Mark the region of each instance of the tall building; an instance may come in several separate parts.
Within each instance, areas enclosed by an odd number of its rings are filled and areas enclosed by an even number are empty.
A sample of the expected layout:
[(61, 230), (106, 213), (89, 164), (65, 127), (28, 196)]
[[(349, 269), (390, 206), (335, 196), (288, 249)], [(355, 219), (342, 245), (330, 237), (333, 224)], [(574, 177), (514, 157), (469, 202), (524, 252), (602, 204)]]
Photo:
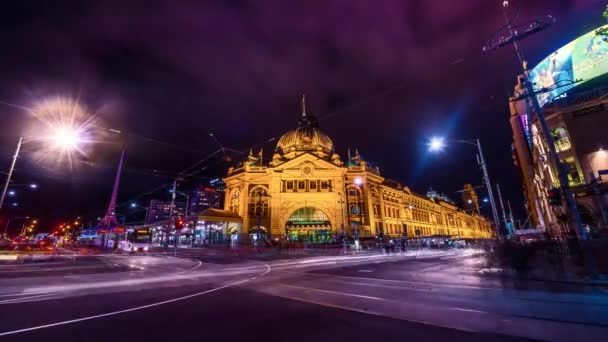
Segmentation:
[(480, 210), (478, 198), (477, 194), (472, 184), (465, 184), (462, 194), (462, 198), (463, 206), (467, 212), (474, 212), (480, 215)]
[(209, 186), (214, 188), (216, 191), (217, 192), (222, 194), (222, 197), (225, 190), (225, 185), (224, 181), (220, 178), (214, 178), (209, 181)]
[(223, 208), (223, 191), (219, 192), (216, 187), (207, 186), (203, 186), (194, 190), (190, 198), (190, 203), (189, 214), (196, 214), (201, 212), (209, 208)]
[(318, 120), (303, 109), (297, 128), (286, 133), (279, 139), (269, 164), (263, 164), (260, 154), (250, 153), (248, 159), (237, 167), (231, 167), (224, 179), (226, 186), (224, 209), (238, 214), (243, 220), (239, 233), (232, 230), (231, 234), (240, 233), (243, 239), (256, 239), (258, 235), (274, 238), (315, 242), (331, 241), (343, 233), (350, 237), (370, 238), (381, 237), (386, 238), (446, 236), (450, 235), (473, 239), (491, 238), (493, 234), (490, 221), (476, 214), (468, 214), (453, 205), (438, 198), (431, 199), (413, 192), (406, 186), (382, 176), (379, 168), (370, 166), (358, 153), (345, 164), (335, 151), (332, 139), (319, 129)]
[[(148, 224), (163, 221), (168, 220), (170, 216), (170, 212), (171, 204), (169, 201), (163, 201), (155, 199), (151, 199), (149, 204), (147, 216), (146, 221)], [(185, 214), (186, 202), (180, 202), (176, 201), (174, 204), (174, 217), (184, 217)]]
[[(548, 56), (530, 71), (530, 80), (538, 90), (537, 97), (543, 111), (560, 160), (567, 170), (569, 184), (574, 194), (583, 225), (594, 235), (608, 231), (608, 137), (606, 130), (608, 123), (608, 44), (593, 31), (580, 37)], [(560, 188), (556, 168), (549, 155), (547, 139), (535, 113), (526, 99), (523, 83), (524, 76), (520, 76), (510, 103), (511, 123), (513, 134), (514, 160), (522, 172), (523, 188), (527, 201), (530, 226), (555, 237), (575, 236), (575, 226), (564, 213), (570, 211), (553, 189)]]

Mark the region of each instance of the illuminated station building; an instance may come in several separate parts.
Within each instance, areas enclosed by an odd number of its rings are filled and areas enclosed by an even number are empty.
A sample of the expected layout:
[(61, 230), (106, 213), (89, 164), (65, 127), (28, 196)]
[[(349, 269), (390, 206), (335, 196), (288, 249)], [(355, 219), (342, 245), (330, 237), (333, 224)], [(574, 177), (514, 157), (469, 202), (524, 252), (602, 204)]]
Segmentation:
[(240, 241), (253, 241), (259, 238), (266, 239), (315, 242), (330, 242), (341, 238), (343, 230), (348, 239), (364, 239), (425, 238), (436, 236), (470, 239), (485, 239), (493, 237), (491, 223), (483, 217), (476, 214), (468, 214), (454, 205), (437, 198), (429, 198), (415, 193), (398, 182), (384, 178), (377, 167), (372, 167), (357, 153), (345, 163), (335, 151), (332, 140), (319, 129), (317, 119), (312, 115), (307, 114), (303, 103), (303, 112), (297, 128), (284, 134), (278, 141), (270, 162), (263, 164), (261, 154), (250, 153), (248, 159), (241, 166), (230, 168), (225, 179), (225, 210), (238, 214), (242, 220)]
[[(594, 236), (606, 234), (608, 227), (608, 39), (592, 31), (580, 37), (548, 56), (530, 71), (530, 78), (552, 135), (559, 158), (567, 170), (569, 185), (574, 193), (583, 225)], [(564, 215), (566, 208), (559, 199), (552, 204), (551, 194), (556, 193), (552, 190), (560, 186), (556, 170), (549, 156), (547, 142), (529, 100), (525, 100), (525, 90), (520, 76), (510, 103), (515, 164), (521, 169), (529, 217), (529, 233), (546, 233), (553, 237), (574, 237), (574, 227)]]

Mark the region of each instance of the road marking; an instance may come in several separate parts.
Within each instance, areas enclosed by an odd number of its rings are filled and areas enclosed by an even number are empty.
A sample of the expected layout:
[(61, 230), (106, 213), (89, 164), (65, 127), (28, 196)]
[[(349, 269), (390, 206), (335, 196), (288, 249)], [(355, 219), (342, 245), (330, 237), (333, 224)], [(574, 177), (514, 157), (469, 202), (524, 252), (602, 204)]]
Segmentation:
[(197, 262), (198, 264), (198, 265), (193, 267), (189, 269), (184, 270), (177, 273), (179, 274), (190, 271), (193, 271), (198, 268), (202, 266), (203, 262), (202, 261), (190, 258), (188, 259), (193, 260)]
[(320, 305), (323, 306), (352, 311), (381, 317), (386, 317), (396, 319), (403, 321), (412, 322), (436, 327), (440, 327), (455, 330), (477, 333), (477, 331), (470, 329), (461, 327), (432, 323), (425, 321), (410, 319), (398, 316), (385, 314), (373, 311), (359, 309), (352, 307), (329, 303), (317, 300), (304, 299), (292, 296), (283, 295), (270, 292), (272, 295), (293, 300), (297, 300), (302, 302)]
[(141, 310), (163, 305), (188, 299), (214, 292), (227, 288), (240, 285), (253, 280), (259, 277), (264, 276), (271, 272), (271, 266), (263, 262), (267, 269), (263, 274), (232, 283), (215, 288), (200, 292), (155, 303), (145, 305), (111, 312), (85, 317), (59, 322), (53, 323), (27, 328), (4, 332), (0, 332), (0, 336), (6, 336), (31, 331), (58, 326), (96, 319)]
[(57, 293), (55, 292), (51, 292), (49, 293), (41, 294), (32, 296), (15, 298), (6, 300), (0, 301), (0, 305), (19, 303), (23, 301), (28, 301), (31, 299), (33, 299), (48, 296), (55, 294)]
[(414, 284), (430, 286), (438, 287), (459, 288), (482, 290), (503, 290), (502, 288), (494, 287), (485, 287), (469, 285), (464, 285), (444, 283), (436, 283), (429, 281), (423, 281), (401, 280), (390, 279), (374, 278), (366, 277), (344, 276), (336, 275), (325, 273), (320, 273), (302, 272), (282, 270), (275, 271), (279, 272), (299, 274), (303, 274), (312, 276), (323, 277), (331, 277), (347, 279), (356, 279), (373, 281), (380, 282), (388, 282), (397, 283)]
[(448, 309), (460, 311), (470, 312), (483, 313), (488, 313), (484, 311), (475, 310), (471, 309), (460, 308), (452, 307), (448, 307)]
[(299, 286), (291, 285), (280, 283), (274, 283), (280, 286), (302, 289), (313, 291), (328, 293), (340, 295), (344, 296), (348, 296), (360, 298), (370, 299), (375, 300), (388, 301), (389, 299), (382, 298), (355, 294), (351, 293), (343, 292), (339, 292), (328, 290), (318, 289)]

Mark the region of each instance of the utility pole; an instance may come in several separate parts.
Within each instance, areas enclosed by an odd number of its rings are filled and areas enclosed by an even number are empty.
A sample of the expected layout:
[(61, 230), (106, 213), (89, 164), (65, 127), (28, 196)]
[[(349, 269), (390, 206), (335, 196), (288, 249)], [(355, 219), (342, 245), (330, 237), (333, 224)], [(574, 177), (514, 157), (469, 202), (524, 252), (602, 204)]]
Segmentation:
[(500, 239), (500, 222), (494, 197), (492, 187), (487, 168), (485, 160), (483, 154), (481, 145), (479, 139), (476, 139), (476, 146), (478, 150), (477, 158), (478, 162), (482, 170), (487, 191), (488, 191), (488, 195), (491, 206), (493, 218), (495, 222), (496, 228), (496, 237)]
[(3, 190), (0, 196), (0, 209), (2, 209), (6, 194), (9, 186), (16, 162), (17, 158), (18, 158), (22, 143), (23, 143), (23, 137), (20, 137), (15, 151), (7, 177)]
[[(537, 19), (533, 22), (524, 26), (520, 29), (514, 27), (512, 22), (507, 18), (506, 9), (509, 5), (508, 0), (502, 3), (503, 9), (503, 15), (509, 34), (507, 38), (501, 37), (496, 41), (488, 42), (482, 51), (488, 52), (512, 43), (523, 71), (525, 93), (524, 97), (529, 100), (536, 115), (543, 135), (546, 141), (549, 152), (549, 158), (557, 171), (560, 189), (570, 210), (569, 211), (579, 240), (587, 240), (587, 234), (582, 224), (574, 196), (569, 186), (568, 176), (564, 167), (557, 153), (554, 140), (537, 97), (538, 92), (534, 90), (534, 86), (530, 80), (530, 73), (519, 49), (518, 41), (544, 29), (551, 25), (556, 20), (548, 15), (546, 19)], [(540, 92), (546, 92), (545, 89)]]
[(510, 236), (512, 235), (508, 224), (507, 221), (506, 213), (504, 205), (499, 184), (496, 185), (497, 189), (497, 192), (499, 197), (499, 201), (501, 209), (503, 220), (504, 223), (506, 228), (508, 237), (512, 237)]

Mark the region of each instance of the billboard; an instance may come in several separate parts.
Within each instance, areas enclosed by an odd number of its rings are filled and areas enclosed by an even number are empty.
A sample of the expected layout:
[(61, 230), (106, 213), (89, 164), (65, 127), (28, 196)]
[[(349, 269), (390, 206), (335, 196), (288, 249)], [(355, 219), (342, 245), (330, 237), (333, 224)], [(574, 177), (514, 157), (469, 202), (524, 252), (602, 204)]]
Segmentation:
[[(599, 35), (594, 30), (581, 36), (554, 52), (543, 60), (530, 71), (530, 79), (533, 84), (536, 91), (547, 88), (552, 90), (537, 95), (540, 105), (542, 106), (555, 100), (574, 87), (601, 75), (608, 73), (608, 41), (605, 41), (603, 36)], [(601, 28), (608, 28), (607, 24)], [(579, 80), (581, 82), (572, 83)]]

